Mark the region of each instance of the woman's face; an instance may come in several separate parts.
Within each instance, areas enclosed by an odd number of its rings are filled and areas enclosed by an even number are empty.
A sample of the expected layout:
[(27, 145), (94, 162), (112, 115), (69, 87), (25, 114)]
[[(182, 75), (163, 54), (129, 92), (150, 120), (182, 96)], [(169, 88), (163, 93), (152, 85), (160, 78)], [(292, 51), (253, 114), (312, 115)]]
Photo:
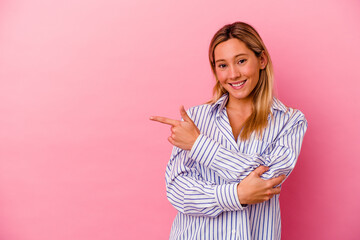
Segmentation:
[(258, 82), (260, 69), (264, 69), (268, 61), (263, 52), (260, 57), (256, 57), (255, 53), (251, 50), (241, 41), (235, 38), (232, 38), (219, 44), (218, 44), (214, 50), (215, 72), (218, 80), (224, 89), (226, 89), (229, 93), (229, 101), (234, 101), (231, 99), (244, 100), (249, 100), (252, 96), (251, 94)]

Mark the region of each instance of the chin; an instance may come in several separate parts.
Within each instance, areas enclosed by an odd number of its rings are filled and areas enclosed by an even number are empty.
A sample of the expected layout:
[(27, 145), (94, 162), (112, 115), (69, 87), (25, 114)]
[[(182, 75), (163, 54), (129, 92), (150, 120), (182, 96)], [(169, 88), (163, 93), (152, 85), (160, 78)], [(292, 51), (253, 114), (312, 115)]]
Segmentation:
[(229, 95), (234, 98), (240, 100), (246, 99), (248, 98), (250, 94), (246, 93), (233, 93), (229, 92)]

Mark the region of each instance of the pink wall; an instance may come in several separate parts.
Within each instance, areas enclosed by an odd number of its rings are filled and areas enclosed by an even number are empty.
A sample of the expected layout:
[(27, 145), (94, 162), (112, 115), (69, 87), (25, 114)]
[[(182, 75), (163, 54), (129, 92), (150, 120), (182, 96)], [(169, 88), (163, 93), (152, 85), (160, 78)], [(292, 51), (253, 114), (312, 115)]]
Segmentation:
[(359, 149), (360, 145), (359, 108), (360, 4), (357, 0), (281, 1), (256, 0), (242, 1), (170, 1), (164, 0), (144, 1), (129, 1), (107, 0), (103, 1), (5, 0), (0, 3), (0, 240), (75, 240), (156, 239), (167, 239), (172, 221), (176, 212), (166, 199), (164, 172), (172, 148), (166, 140), (170, 129), (147, 120), (149, 116), (155, 114), (179, 118), (178, 109), (181, 103), (188, 107), (202, 103), (210, 98), (213, 81), (207, 61), (207, 47), (214, 32), (223, 25), (237, 20), (247, 21), (257, 28), (269, 48), (275, 66), (278, 96), (288, 105), (299, 108), (306, 114), (309, 125), (297, 167), (284, 186), (282, 194), (283, 239), (301, 240), (306, 239), (360, 239)]

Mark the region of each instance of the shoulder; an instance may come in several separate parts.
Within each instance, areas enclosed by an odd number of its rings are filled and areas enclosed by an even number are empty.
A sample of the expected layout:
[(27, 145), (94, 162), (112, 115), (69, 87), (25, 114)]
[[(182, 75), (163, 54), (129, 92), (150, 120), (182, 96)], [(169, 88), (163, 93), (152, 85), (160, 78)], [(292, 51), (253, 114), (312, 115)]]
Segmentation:
[(190, 108), (187, 112), (188, 112), (188, 115), (198, 127), (199, 129), (202, 127), (204, 127), (214, 121), (216, 116), (216, 110), (217, 112), (216, 106), (215, 108), (213, 104), (204, 104), (196, 106)]
[(287, 106), (280, 101), (279, 99), (275, 98), (273, 100), (272, 108), (272, 112), (273, 118), (277, 121), (281, 122), (284, 124), (292, 126), (294, 125), (301, 124), (307, 126), (307, 121), (303, 112), (297, 109), (292, 108)]
[(190, 118), (194, 119), (193, 120), (197, 118), (201, 118), (208, 115), (212, 113), (213, 109), (213, 105), (211, 104), (201, 104), (203, 105), (199, 105), (191, 107), (187, 110), (187, 112)]
[(194, 118), (213, 117), (220, 111), (224, 108), (228, 100), (228, 94), (223, 94), (216, 102), (212, 103), (206, 103), (201, 105), (195, 106), (189, 109), (188, 111), (189, 117), (190, 115)]

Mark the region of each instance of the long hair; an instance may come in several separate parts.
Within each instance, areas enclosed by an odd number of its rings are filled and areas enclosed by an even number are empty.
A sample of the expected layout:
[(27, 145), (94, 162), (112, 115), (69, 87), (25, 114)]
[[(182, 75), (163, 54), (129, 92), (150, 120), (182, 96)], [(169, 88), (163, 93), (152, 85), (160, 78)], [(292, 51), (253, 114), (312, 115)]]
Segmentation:
[(263, 51), (268, 60), (266, 67), (264, 69), (260, 69), (259, 80), (252, 93), (253, 99), (252, 104), (253, 109), (252, 113), (244, 123), (240, 135), (241, 140), (249, 139), (252, 132), (256, 132), (257, 136), (260, 137), (264, 129), (268, 123), (268, 117), (271, 112), (271, 107), (273, 99), (273, 82), (274, 76), (272, 64), (269, 54), (259, 34), (253, 27), (246, 23), (242, 22), (237, 22), (226, 25), (216, 32), (210, 43), (209, 50), (209, 59), (212, 71), (216, 79), (216, 83), (213, 89), (213, 98), (207, 103), (214, 104), (221, 96), (227, 92), (221, 85), (216, 76), (215, 66), (214, 51), (217, 45), (230, 39), (235, 38), (243, 42), (259, 58)]

